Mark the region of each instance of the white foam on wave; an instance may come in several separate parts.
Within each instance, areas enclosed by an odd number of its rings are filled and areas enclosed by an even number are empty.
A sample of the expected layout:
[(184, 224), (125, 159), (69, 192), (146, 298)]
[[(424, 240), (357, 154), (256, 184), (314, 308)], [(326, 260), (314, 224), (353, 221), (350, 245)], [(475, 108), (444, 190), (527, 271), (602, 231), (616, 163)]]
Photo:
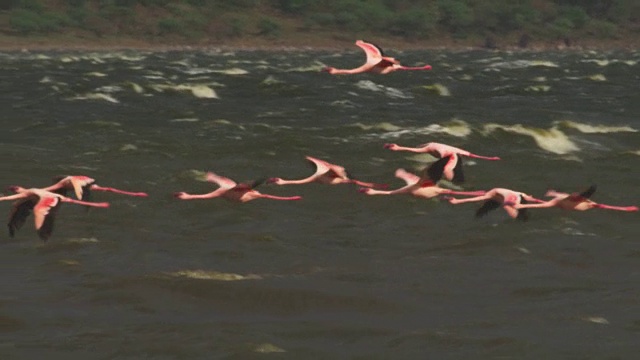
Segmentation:
[(202, 280), (225, 281), (236, 281), (255, 280), (259, 280), (263, 278), (262, 276), (254, 274), (240, 275), (242, 274), (220, 272), (216, 271), (208, 270), (180, 270), (168, 274), (173, 277), (178, 277), (192, 279)]
[(354, 85), (361, 89), (376, 92), (382, 92), (387, 96), (393, 98), (401, 98), (408, 99), (413, 97), (405, 93), (398, 89), (374, 83), (373, 81), (367, 80), (360, 80)]
[[(381, 129), (387, 131), (387, 133), (381, 135), (380, 138), (399, 138), (405, 135), (422, 135), (441, 134), (445, 134), (456, 137), (468, 137), (472, 132), (472, 130), (468, 123), (462, 120), (455, 118), (441, 124), (431, 124), (421, 127), (400, 127), (396, 126), (393, 128)], [(371, 129), (377, 129), (375, 126)]]
[(519, 59), (521, 60), (507, 61), (503, 61), (495, 63), (488, 65), (489, 68), (506, 69), (517, 69), (534, 67), (559, 68), (559, 65), (551, 61), (543, 60), (527, 60)]
[(191, 92), (192, 95), (198, 98), (213, 99), (219, 99), (218, 95), (212, 88), (207, 85), (203, 84), (154, 84), (149, 86), (156, 91), (161, 92), (169, 91), (184, 92)]
[(533, 138), (538, 147), (549, 152), (562, 155), (578, 151), (581, 149), (565, 134), (557, 128), (545, 129), (524, 126), (520, 124), (513, 125), (487, 124), (483, 127), (485, 132), (490, 133), (499, 130), (511, 133), (528, 136)]
[(619, 126), (597, 125), (586, 124), (569, 120), (564, 120), (555, 122), (554, 121), (554, 126), (563, 128), (567, 128), (574, 129), (586, 134), (603, 133), (638, 132), (638, 130), (628, 126)]
[(67, 100), (100, 100), (107, 101), (113, 103), (119, 103), (120, 101), (110, 95), (103, 93), (86, 93), (88, 94), (74, 96), (76, 97), (67, 98)]

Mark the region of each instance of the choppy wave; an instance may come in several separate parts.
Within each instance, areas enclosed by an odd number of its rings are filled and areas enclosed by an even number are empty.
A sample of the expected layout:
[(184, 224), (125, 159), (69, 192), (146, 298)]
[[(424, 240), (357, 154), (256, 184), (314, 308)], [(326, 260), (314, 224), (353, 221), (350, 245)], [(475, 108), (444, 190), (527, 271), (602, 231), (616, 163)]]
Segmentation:
[(560, 121), (554, 122), (554, 126), (565, 128), (574, 129), (586, 134), (601, 133), (638, 132), (638, 130), (630, 126), (619, 126), (597, 125), (586, 124), (569, 120)]
[(234, 281), (255, 280), (259, 280), (263, 278), (261, 275), (251, 274), (246, 275), (242, 275), (234, 273), (229, 273), (207, 270), (181, 270), (174, 272), (168, 273), (168, 275), (173, 277), (203, 280), (226, 281)]
[(376, 92), (382, 92), (387, 96), (393, 98), (399, 98), (408, 99), (413, 97), (407, 94), (402, 91), (398, 89), (378, 84), (374, 83), (373, 81), (367, 80), (360, 80), (354, 85), (361, 89)]
[(535, 143), (542, 149), (557, 154), (567, 154), (573, 152), (579, 151), (580, 149), (568, 136), (558, 129), (554, 127), (547, 129), (523, 126), (519, 124), (513, 125), (487, 124), (483, 127), (485, 132), (490, 133), (499, 130), (511, 133), (528, 136), (534, 139)]

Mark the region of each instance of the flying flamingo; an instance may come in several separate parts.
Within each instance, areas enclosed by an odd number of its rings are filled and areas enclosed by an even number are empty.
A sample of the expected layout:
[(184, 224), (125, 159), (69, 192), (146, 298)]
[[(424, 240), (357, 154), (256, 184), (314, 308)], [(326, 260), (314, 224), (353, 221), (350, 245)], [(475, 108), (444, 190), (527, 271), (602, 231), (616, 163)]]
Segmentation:
[(103, 187), (95, 184), (95, 179), (85, 176), (78, 175), (74, 176), (59, 176), (54, 178), (54, 184), (42, 189), (49, 191), (55, 192), (60, 194), (66, 196), (67, 191), (73, 190), (77, 199), (80, 200), (89, 198), (90, 194), (90, 191), (100, 191), (111, 192), (130, 196), (143, 197), (149, 196), (148, 194), (143, 192), (131, 192), (109, 187)]
[(406, 151), (418, 153), (427, 153), (437, 158), (442, 158), (449, 157), (449, 160), (444, 168), (444, 175), (446, 179), (455, 183), (460, 183), (464, 182), (464, 175), (462, 169), (462, 162), (459, 156), (466, 156), (472, 158), (487, 160), (500, 160), (500, 158), (495, 156), (491, 157), (474, 154), (466, 150), (440, 143), (431, 142), (417, 147), (406, 147), (391, 143), (385, 144), (384, 148), (394, 151)]
[(527, 194), (503, 188), (495, 188), (488, 191), (483, 195), (474, 197), (461, 199), (457, 198), (449, 198), (449, 202), (452, 204), (458, 204), (472, 202), (485, 201), (483, 205), (477, 210), (475, 216), (479, 218), (485, 216), (491, 211), (496, 209), (502, 206), (510, 217), (525, 221), (528, 220), (528, 214), (525, 209), (519, 210), (517, 208), (519, 204), (528, 202), (535, 202), (539, 203), (544, 201), (535, 198)]
[(306, 178), (295, 180), (287, 180), (276, 177), (268, 179), (266, 183), (271, 183), (279, 185), (304, 184), (315, 182), (332, 185), (345, 183), (354, 184), (365, 187), (385, 187), (387, 185), (364, 182), (357, 180), (351, 178), (344, 167), (327, 162), (310, 156), (306, 156), (306, 159), (314, 165), (316, 170), (314, 174)]
[(33, 210), (35, 222), (35, 227), (40, 238), (45, 241), (49, 238), (52, 232), (56, 213), (61, 202), (65, 202), (87, 206), (104, 208), (109, 207), (109, 203), (104, 202), (100, 203), (82, 201), (69, 198), (60, 194), (41, 189), (34, 188), (28, 189), (18, 186), (13, 186), (8, 189), (16, 193), (12, 195), (0, 197), (0, 201), (11, 200), (15, 200), (11, 211), (8, 225), (10, 236), (13, 237), (16, 231), (22, 227), (30, 213)]
[(486, 191), (456, 191), (439, 187), (437, 183), (442, 177), (444, 167), (449, 160), (448, 158), (443, 158), (430, 165), (422, 171), (423, 175), (418, 176), (407, 171), (401, 168), (396, 170), (395, 176), (405, 181), (407, 185), (397, 189), (388, 191), (369, 188), (361, 188), (359, 191), (368, 195), (385, 195), (408, 194), (418, 197), (429, 199), (433, 198), (439, 195), (458, 195), (477, 196), (484, 195)]
[(402, 66), (399, 61), (392, 57), (384, 56), (382, 49), (374, 44), (360, 40), (357, 40), (355, 44), (362, 49), (363, 49), (366, 55), (366, 62), (359, 67), (352, 69), (339, 69), (332, 67), (327, 67), (322, 70), (332, 74), (355, 74), (367, 72), (382, 74), (387, 74), (394, 71), (401, 70), (431, 70), (431, 65), (425, 65), (421, 67), (410, 67)]
[(206, 176), (207, 181), (218, 184), (219, 188), (210, 193), (202, 194), (189, 194), (185, 192), (178, 192), (174, 194), (175, 197), (182, 200), (205, 199), (220, 197), (233, 201), (244, 203), (252, 200), (264, 198), (264, 199), (281, 200), (299, 200), (303, 198), (301, 196), (283, 197), (265, 194), (263, 194), (254, 189), (258, 185), (263, 181), (258, 181), (251, 183), (238, 183), (228, 178), (220, 176), (212, 172), (208, 172)]
[(595, 202), (589, 199), (596, 191), (596, 186), (594, 184), (586, 190), (580, 193), (574, 193), (570, 194), (566, 193), (558, 192), (554, 190), (550, 190), (544, 195), (547, 197), (554, 197), (551, 200), (535, 204), (517, 204), (513, 207), (517, 209), (536, 208), (542, 208), (557, 207), (566, 210), (586, 211), (594, 208), (632, 212), (638, 211), (640, 209), (636, 206), (616, 206), (601, 204)]

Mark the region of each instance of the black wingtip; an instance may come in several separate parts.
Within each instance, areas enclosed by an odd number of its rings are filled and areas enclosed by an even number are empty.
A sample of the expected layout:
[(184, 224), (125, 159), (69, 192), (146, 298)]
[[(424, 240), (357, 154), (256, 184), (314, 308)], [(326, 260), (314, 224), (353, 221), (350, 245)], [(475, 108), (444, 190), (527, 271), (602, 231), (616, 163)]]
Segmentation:
[(595, 193), (597, 189), (597, 185), (594, 184), (584, 191), (580, 193), (580, 196), (585, 198), (589, 198)]

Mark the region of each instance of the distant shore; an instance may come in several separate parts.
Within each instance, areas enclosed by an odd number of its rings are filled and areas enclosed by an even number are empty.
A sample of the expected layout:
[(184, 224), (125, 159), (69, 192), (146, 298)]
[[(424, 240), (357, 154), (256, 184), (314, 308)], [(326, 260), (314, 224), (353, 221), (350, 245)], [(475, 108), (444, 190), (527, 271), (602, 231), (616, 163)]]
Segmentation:
[[(130, 50), (153, 51), (180, 51), (215, 50), (228, 51), (232, 50), (261, 51), (325, 51), (354, 49), (355, 39), (345, 39), (333, 37), (313, 36), (271, 39), (262, 37), (246, 37), (221, 41), (200, 40), (187, 42), (180, 39), (151, 39), (124, 37), (105, 38), (63, 35), (25, 37), (0, 35), (0, 51), (6, 52), (25, 51), (107, 51)], [(486, 39), (475, 38), (462, 40), (456, 39), (435, 39), (408, 41), (396, 38), (386, 38), (366, 39), (376, 43), (385, 49), (406, 50), (444, 50), (461, 51), (478, 49), (538, 51), (561, 50), (623, 50), (630, 51), (640, 49), (640, 37), (631, 37), (624, 39), (573, 39), (569, 45), (563, 41), (537, 40), (533, 38), (526, 47), (519, 47), (516, 38), (494, 39), (495, 46), (490, 48), (486, 46)]]

